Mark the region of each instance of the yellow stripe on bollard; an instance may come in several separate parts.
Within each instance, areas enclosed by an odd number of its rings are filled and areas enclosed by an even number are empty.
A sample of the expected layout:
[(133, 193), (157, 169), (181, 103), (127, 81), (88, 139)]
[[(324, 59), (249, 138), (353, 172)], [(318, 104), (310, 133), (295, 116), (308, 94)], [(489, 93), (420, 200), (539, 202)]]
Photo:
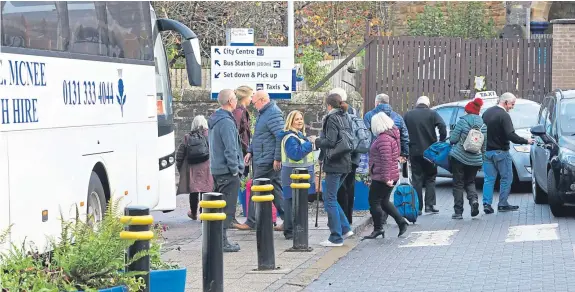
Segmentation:
[(252, 196), (252, 201), (257, 202), (264, 202), (273, 201), (274, 199), (274, 195), (270, 194), (271, 195), (256, 196)]
[(150, 240), (154, 238), (154, 233), (151, 231), (142, 231), (138, 232), (132, 231), (124, 231), (120, 232), (120, 238), (122, 239), (135, 240)]
[(146, 216), (124, 216), (120, 217), (120, 222), (124, 224), (135, 225), (149, 225), (153, 224), (153, 216), (149, 215), (144, 215)]
[(290, 186), (293, 189), (308, 189), (312, 186), (308, 183), (291, 183)]
[(199, 220), (206, 221), (222, 221), (226, 219), (226, 214), (224, 213), (201, 213), (199, 216)]
[(226, 202), (223, 200), (215, 200), (213, 201), (201, 201), (200, 200), (199, 205), (201, 208), (214, 209), (219, 208), (223, 208), (226, 206)]
[(292, 180), (309, 180), (311, 176), (309, 175), (311, 174), (291, 174), (290, 177)]
[(267, 185), (252, 185), (251, 187), (251, 191), (256, 192), (262, 192), (273, 191), (274, 188), (273, 185), (269, 184)]

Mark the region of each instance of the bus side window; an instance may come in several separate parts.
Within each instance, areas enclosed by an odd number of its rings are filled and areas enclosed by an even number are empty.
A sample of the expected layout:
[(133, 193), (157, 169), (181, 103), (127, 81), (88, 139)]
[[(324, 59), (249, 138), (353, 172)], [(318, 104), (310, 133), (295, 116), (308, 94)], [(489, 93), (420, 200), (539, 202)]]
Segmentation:
[(108, 28), (112, 44), (110, 46), (110, 54), (129, 59), (153, 61), (153, 43), (151, 27), (151, 23), (147, 23), (146, 19), (150, 19), (150, 11), (147, 2), (128, 2), (112, 1), (106, 2)]
[[(68, 40), (68, 35), (67, 22), (65, 10), (65, 5), (61, 5), (57, 2), (25, 1), (3, 1), (1, 14), (2, 38), (2, 45), (13, 47), (18, 47), (43, 50), (60, 51), (66, 51)], [(64, 18), (59, 16), (64, 14)], [(65, 13), (61, 13), (63, 9)]]
[(93, 2), (71, 1), (68, 4), (68, 13), (70, 32), (70, 41), (69, 52), (93, 55), (108, 56), (108, 51), (107, 47), (108, 39), (107, 29), (105, 23), (105, 2)]

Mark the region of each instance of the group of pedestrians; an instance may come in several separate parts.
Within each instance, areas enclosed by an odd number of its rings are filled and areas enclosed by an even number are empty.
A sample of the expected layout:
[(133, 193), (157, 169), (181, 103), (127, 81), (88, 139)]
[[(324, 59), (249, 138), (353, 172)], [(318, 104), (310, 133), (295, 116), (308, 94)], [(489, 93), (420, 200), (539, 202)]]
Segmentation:
[[(207, 120), (202, 116), (194, 117), (191, 132), (186, 134), (178, 150), (176, 160), (181, 176), (178, 193), (190, 193), (190, 210), (187, 215), (196, 221), (198, 197), (202, 192), (214, 191), (224, 194), (226, 202), (223, 238), (225, 252), (240, 251), (239, 245), (228, 240), (227, 229), (252, 230), (256, 228), (255, 207), (250, 199), (246, 222), (240, 223), (234, 219), (241, 178), (250, 175), (253, 179), (268, 178), (273, 186), (274, 205), (284, 224), (273, 229), (283, 232), (286, 239), (293, 238), (292, 192), (290, 175), (294, 168), (305, 167), (310, 171), (310, 194), (321, 190), (321, 182), (315, 183), (314, 150), (320, 150), (319, 161), (325, 175), (325, 189), (322, 193), (331, 236), (320, 245), (327, 246), (342, 246), (345, 239), (353, 235), (351, 227), (354, 196), (355, 172), (359, 165), (361, 154), (354, 151), (354, 126), (352, 117), (358, 116), (357, 110), (347, 104), (347, 94), (342, 88), (333, 88), (324, 99), (327, 113), (322, 122), (322, 129), (319, 136), (306, 136), (304, 114), (299, 111), (290, 111), (285, 120), (281, 110), (265, 91), (254, 91), (246, 85), (234, 90), (226, 89), (219, 92), (217, 100), (220, 107)], [(392, 190), (407, 170), (400, 173), (400, 165), (411, 165), (412, 183), (419, 197), (418, 213), (437, 213), (435, 189), (437, 166), (424, 158), (424, 151), (437, 141), (448, 141), (453, 145), (450, 155), (454, 184), (454, 219), (462, 219), (465, 189), (471, 208), (471, 217), (479, 214), (479, 204), (475, 184), (476, 172), (483, 166), (485, 173), (483, 204), (485, 214), (493, 213), (492, 202), (493, 186), (497, 173), (502, 177), (498, 211), (511, 211), (519, 209), (507, 202), (512, 176), (509, 142), (528, 144), (534, 142), (515, 135), (508, 111), (513, 108), (516, 98), (512, 93), (504, 93), (499, 99), (499, 104), (479, 116), (483, 102), (477, 97), (465, 106), (466, 114), (459, 119), (448, 137), (445, 122), (430, 106), (430, 99), (423, 95), (417, 100), (415, 108), (407, 112), (403, 117), (391, 108), (388, 94), (378, 94), (375, 99), (375, 108), (364, 115), (363, 122), (372, 135), (369, 150), (369, 202), (375, 230), (365, 238), (374, 238), (384, 235), (383, 228), (389, 214), (398, 224), (400, 236), (407, 231), (408, 223), (390, 201)], [(204, 145), (200, 137), (205, 137), (210, 159), (190, 161), (190, 157), (200, 156), (192, 150)], [(479, 148), (471, 152), (467, 140), (471, 130), (476, 135), (485, 136)], [(246, 107), (251, 103), (258, 112), (252, 134), (252, 118)]]

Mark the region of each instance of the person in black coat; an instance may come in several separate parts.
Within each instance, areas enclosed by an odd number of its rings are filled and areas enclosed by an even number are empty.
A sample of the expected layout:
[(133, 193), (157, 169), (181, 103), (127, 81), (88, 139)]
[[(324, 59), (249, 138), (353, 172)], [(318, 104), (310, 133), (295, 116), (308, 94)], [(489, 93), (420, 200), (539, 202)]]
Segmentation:
[(436, 202), (435, 184), (437, 173), (437, 166), (423, 158), (423, 152), (431, 145), (437, 141), (437, 136), (435, 131), (436, 127), (439, 131), (441, 141), (445, 141), (447, 137), (446, 124), (438, 113), (429, 108), (430, 104), (429, 98), (425, 96), (421, 96), (416, 103), (416, 107), (405, 114), (404, 119), (409, 135), (409, 151), (410, 155), (409, 159), (413, 177), (413, 185), (417, 192), (419, 200), (419, 210), (420, 216), (423, 209), (423, 187), (425, 184), (425, 213), (437, 213), (439, 212), (434, 206)]
[(342, 246), (345, 238), (353, 235), (350, 224), (341, 207), (337, 201), (337, 192), (343, 181), (351, 170), (351, 126), (347, 118), (346, 113), (348, 109), (348, 105), (344, 102), (339, 94), (330, 94), (326, 99), (328, 113), (324, 120), (322, 131), (319, 138), (315, 141), (317, 147), (321, 149), (320, 158), (323, 164), (323, 170), (326, 174), (325, 183), (325, 190), (323, 194), (324, 208), (328, 215), (328, 224), (331, 234), (328, 240), (319, 243), (324, 246)]

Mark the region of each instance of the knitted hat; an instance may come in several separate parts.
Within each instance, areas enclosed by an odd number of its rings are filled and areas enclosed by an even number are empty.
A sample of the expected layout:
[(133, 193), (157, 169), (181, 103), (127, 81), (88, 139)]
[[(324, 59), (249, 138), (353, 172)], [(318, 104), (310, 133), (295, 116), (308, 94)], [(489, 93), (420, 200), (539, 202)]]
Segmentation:
[(465, 110), (467, 113), (479, 115), (479, 113), (483, 104), (483, 100), (480, 98), (475, 98), (474, 100), (469, 102), (465, 107)]

